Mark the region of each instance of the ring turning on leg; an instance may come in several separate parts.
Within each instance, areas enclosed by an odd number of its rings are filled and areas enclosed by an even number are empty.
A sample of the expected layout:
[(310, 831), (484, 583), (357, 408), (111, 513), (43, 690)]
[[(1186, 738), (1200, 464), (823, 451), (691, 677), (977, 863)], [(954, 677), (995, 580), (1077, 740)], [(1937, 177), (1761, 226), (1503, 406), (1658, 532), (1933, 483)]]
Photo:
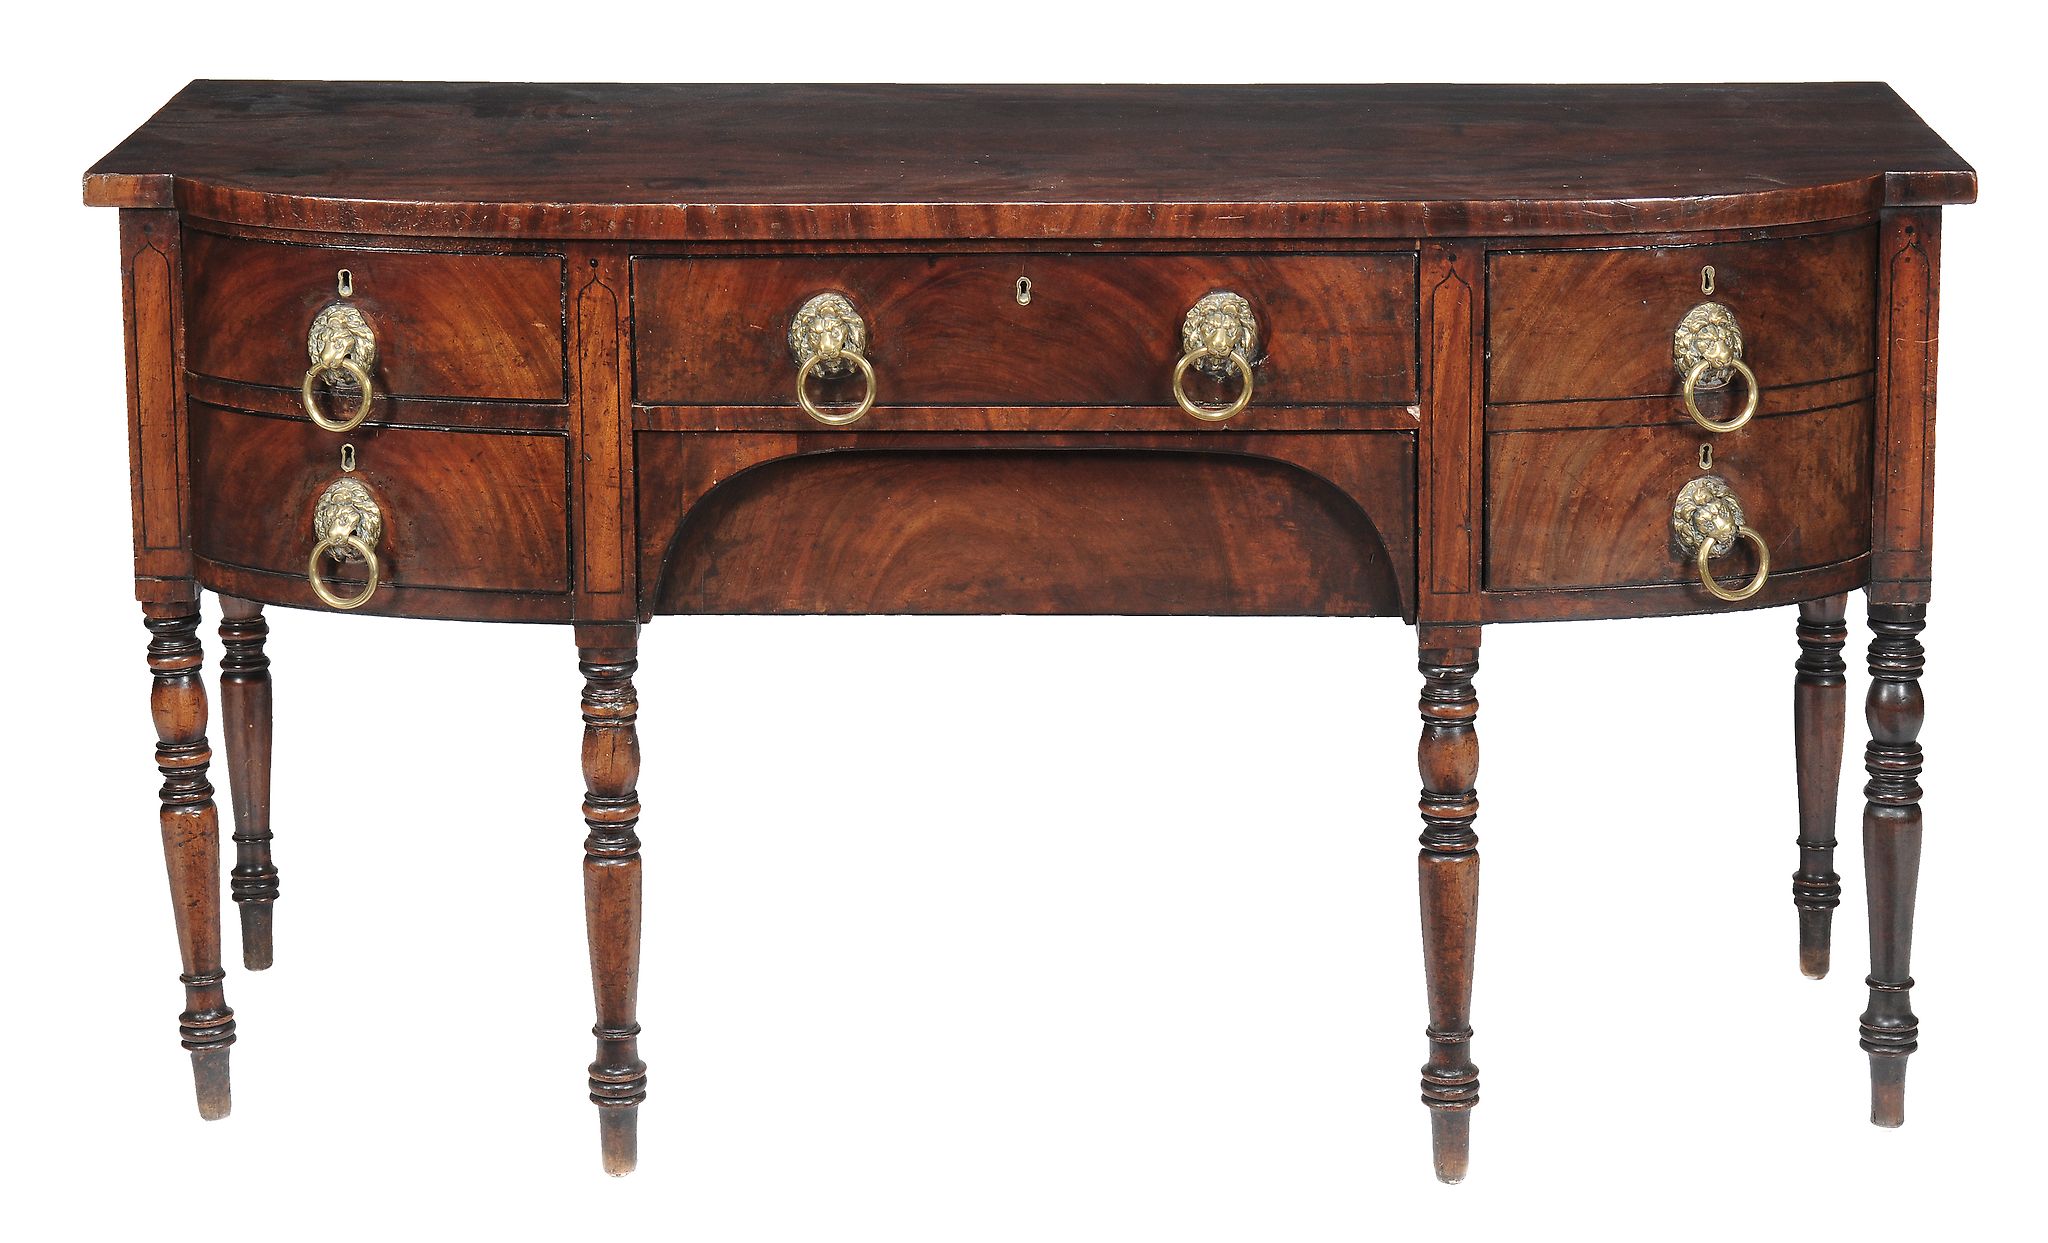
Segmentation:
[(1798, 916), (1800, 969), (1808, 978), (1823, 979), (1830, 967), (1832, 913), (1840, 902), (1841, 879), (1834, 869), (1835, 830), (1846, 721), (1847, 667), (1841, 655), (1846, 641), (1846, 595), (1799, 603), (1797, 630), (1800, 655), (1795, 665), (1794, 721), (1800, 866), (1793, 876), (1792, 892)]
[(186, 1007), (179, 1017), (180, 1042), (191, 1055), (199, 1113), (208, 1120), (226, 1117), (230, 1110), (229, 1050), (236, 1036), (233, 1012), (225, 1003), (220, 946), (220, 881), (217, 813), (207, 773), (211, 755), (206, 738), (207, 708), (202, 679), (203, 651), (197, 635), (198, 615), (191, 601), (145, 605), (145, 624), (151, 635), (146, 657), (152, 673), (151, 712), (158, 738), (155, 761), (164, 778), (160, 793), (160, 826), (181, 960)]
[(602, 1159), (605, 1170), (614, 1176), (630, 1173), (637, 1163), (637, 1109), (647, 1093), (646, 1067), (639, 1057), (636, 1005), (642, 911), (640, 842), (636, 832), (640, 809), (636, 789), (640, 761), (637, 740), (637, 695), (632, 682), (637, 653), (636, 626), (577, 626), (577, 640), (584, 679), (582, 763), (587, 789), (582, 811), (587, 829), (584, 860), (585, 914), (596, 1006), (596, 1058), (589, 1070), (589, 1097), (599, 1108)]
[(272, 750), (272, 686), (265, 646), (268, 629), (260, 604), (223, 595), (220, 634), (223, 649), (219, 664), (223, 743), (226, 754), (234, 822), (235, 863), (230, 876), (230, 890), (239, 915), (244, 965), (250, 971), (269, 969), (273, 962), (273, 914), (279, 891), (278, 873), (271, 859), (270, 780)]
[(1869, 655), (1870, 687), (1865, 711), (1872, 739), (1866, 751), (1867, 785), (1863, 829), (1871, 959), (1868, 1006), (1860, 1021), (1861, 1046), (1869, 1056), (1872, 1082), (1871, 1121), (1884, 1128), (1901, 1126), (1907, 1058), (1917, 1049), (1918, 1024), (1910, 1003), (1910, 955), (1922, 836), (1921, 791), (1922, 753), (1917, 738), (1924, 716), (1924, 698), (1919, 684), (1925, 653), (1918, 637), (1925, 626), (1925, 604), (1872, 604), (1869, 611), (1873, 635)]
[(1468, 1168), (1470, 1112), (1479, 1100), (1478, 1072), (1470, 1057), (1470, 1005), (1473, 977), (1479, 863), (1476, 832), (1478, 747), (1474, 723), (1478, 705), (1472, 682), (1478, 666), (1479, 628), (1425, 628), (1421, 631), (1419, 669), (1425, 679), (1420, 704), (1423, 725), (1418, 755), (1422, 784), (1420, 811), (1424, 822), (1418, 866), (1429, 1015), (1429, 1059), (1422, 1071), (1422, 1101), (1431, 1110), (1433, 1155), (1437, 1178), (1450, 1184), (1463, 1180)]

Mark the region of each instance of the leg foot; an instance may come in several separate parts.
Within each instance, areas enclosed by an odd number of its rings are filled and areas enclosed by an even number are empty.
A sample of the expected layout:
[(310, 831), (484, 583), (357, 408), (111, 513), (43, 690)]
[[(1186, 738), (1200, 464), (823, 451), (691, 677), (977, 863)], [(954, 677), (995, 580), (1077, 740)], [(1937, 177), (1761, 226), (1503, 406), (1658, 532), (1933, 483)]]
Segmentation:
[(1809, 979), (1820, 980), (1827, 976), (1831, 963), (1831, 912), (1802, 910), (1798, 912), (1799, 946), (1799, 963), (1801, 974)]
[(271, 860), (270, 779), (272, 748), (272, 690), (269, 660), (264, 650), (268, 628), (259, 603), (222, 596), (220, 680), (224, 742), (234, 818), (236, 860), (230, 878), (231, 893), (239, 913), (244, 966), (251, 971), (268, 969), (273, 964), (273, 913), (279, 890), (278, 872)]
[(1871, 1122), (1878, 1127), (1897, 1128), (1904, 1124), (1904, 1093), (1907, 1057), (1873, 1054), (1870, 1058), (1871, 1084)]
[(147, 656), (152, 675), (151, 712), (158, 738), (156, 761), (164, 780), (160, 792), (160, 826), (181, 960), (186, 1009), (179, 1016), (181, 1043), (191, 1054), (200, 1114), (211, 1121), (229, 1114), (228, 1050), (235, 1038), (235, 1019), (224, 998), (220, 945), (220, 867), (217, 813), (207, 772), (211, 754), (206, 739), (207, 707), (201, 675), (203, 657), (192, 600), (172, 603), (145, 605), (145, 624), (151, 634)]
[(1418, 754), (1423, 786), (1420, 807), (1424, 824), (1418, 866), (1429, 1015), (1430, 1056), (1422, 1071), (1422, 1101), (1431, 1109), (1434, 1162), (1439, 1180), (1460, 1182), (1467, 1172), (1471, 1110), (1479, 1100), (1478, 1072), (1470, 1057), (1470, 1009), (1476, 929), (1479, 864), (1476, 835), (1478, 746), (1474, 724), (1478, 704), (1472, 682), (1477, 670), (1479, 629), (1425, 627), (1420, 633), (1420, 669), (1425, 681), (1420, 703), (1423, 728)]
[(637, 628), (631, 625), (576, 627), (584, 684), (582, 707), (585, 726), (582, 755), (587, 791), (582, 810), (586, 825), (584, 876), (587, 931), (597, 1014), (596, 1058), (589, 1069), (589, 1096), (599, 1108), (603, 1163), (608, 1174), (630, 1173), (637, 1161), (637, 1107), (647, 1094), (646, 1066), (638, 1057), (636, 1007), (642, 909), (638, 795), (637, 695), (631, 679), (637, 665)]
[(1450, 1111), (1433, 1110), (1431, 1116), (1433, 1160), (1437, 1179), (1443, 1183), (1454, 1184), (1464, 1181), (1468, 1169), (1471, 1114), (1469, 1110)]
[(606, 1173), (618, 1178), (634, 1171), (637, 1164), (637, 1106), (601, 1108), (599, 1114), (602, 1162)]
[(1800, 865), (1793, 878), (1792, 892), (1798, 916), (1800, 970), (1807, 978), (1824, 979), (1830, 967), (1832, 915), (1840, 900), (1840, 878), (1834, 869), (1836, 812), (1845, 739), (1847, 666), (1841, 655), (1846, 642), (1846, 594), (1799, 604), (1797, 634), (1801, 652), (1795, 666), (1794, 711), (1795, 755), (1798, 796), (1798, 840)]
[(1918, 1022), (1910, 1006), (1910, 955), (1922, 836), (1921, 795), (1922, 750), (1916, 740), (1924, 717), (1924, 700), (1919, 684), (1925, 653), (1918, 637), (1925, 626), (1925, 604), (1871, 604), (1872, 637), (1869, 658), (1871, 681), (1865, 712), (1872, 739), (1866, 752), (1867, 781), (1863, 831), (1871, 958), (1868, 1006), (1860, 1020), (1861, 1046), (1871, 1057), (1873, 1124), (1895, 1128), (1903, 1123), (1906, 1060), (1917, 1048)]
[(230, 1049), (225, 1047), (194, 1051), (190, 1054), (199, 1113), (204, 1120), (218, 1120), (228, 1116), (231, 1108), (230, 1073), (229, 1067)]

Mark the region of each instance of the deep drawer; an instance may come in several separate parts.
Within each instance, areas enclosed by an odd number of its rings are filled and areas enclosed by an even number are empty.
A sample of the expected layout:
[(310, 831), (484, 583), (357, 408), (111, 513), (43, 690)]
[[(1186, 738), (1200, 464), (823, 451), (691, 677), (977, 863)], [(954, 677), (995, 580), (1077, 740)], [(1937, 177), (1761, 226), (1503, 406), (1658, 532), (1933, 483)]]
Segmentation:
[[(788, 338), (791, 319), (812, 295), (833, 290), (846, 296), (865, 321), (878, 397), (872, 426), (886, 428), (888, 407), (1173, 407), (1172, 384), (1184, 318), (1195, 301), (1218, 289), (1240, 293), (1251, 305), (1260, 329), (1255, 396), (1247, 412), (1264, 419), (1273, 408), (1301, 404), (1409, 404), (1416, 399), (1415, 255), (1403, 252), (1274, 256), (1155, 254), (1132, 255), (962, 254), (714, 258), (641, 258), (634, 267), (636, 397), (641, 404), (772, 408), (805, 425), (796, 403), (797, 366)], [(1190, 394), (1210, 403), (1225, 398), (1229, 387), (1190, 377)], [(821, 400), (839, 396), (858, 380), (832, 385), (813, 380)], [(1020, 278), (1029, 282), (1028, 302), (1020, 294)]]
[[(1826, 235), (1705, 245), (1589, 250), (1502, 251), (1489, 257), (1488, 400), (1495, 404), (1615, 398), (1676, 397), (1681, 377), (1673, 363), (1673, 333), (1690, 308), (1708, 300), (1727, 306), (1738, 319), (1744, 356), (1764, 391), (1848, 377), (1873, 367), (1876, 293), (1874, 228), (1865, 227)], [(1712, 294), (1704, 290), (1703, 269), (1713, 267)]]
[[(393, 590), (430, 589), (561, 594), (569, 589), (566, 439), (560, 435), (379, 428), (358, 435), (361, 462), (352, 476), (370, 488), (383, 513), (383, 534), (375, 547), (387, 586), (368, 611), (381, 611)], [(288, 576), (303, 588), (309, 555), (314, 545), (313, 510), (322, 492), (338, 478), (336, 439), (301, 418), (272, 418), (193, 402), (190, 412), (194, 548), (199, 557), (233, 567)], [(330, 577), (338, 585), (360, 582), (360, 569), (336, 566)]]
[[(1672, 509), (1681, 487), (1703, 473), (1695, 456), (1700, 437), (1696, 428), (1658, 425), (1608, 429), (1524, 431), (1490, 434), (1486, 439), (1486, 580), (1490, 590), (1631, 586), (1698, 582), (1695, 567), (1673, 544)], [(1739, 497), (1750, 525), (1767, 542), (1773, 573), (1833, 564), (1870, 550), (1872, 405), (1863, 401), (1753, 423), (1716, 439), (1714, 473), (1725, 478)], [(1740, 582), (1754, 567), (1746, 549), (1731, 555), (1717, 573)]]
[(553, 256), (464, 254), (315, 247), (187, 231), (184, 243), (186, 294), (186, 366), (193, 373), (231, 381), (296, 389), (309, 368), (308, 329), (322, 309), (338, 301), (338, 272), (348, 270), (353, 293), (344, 301), (361, 312), (376, 337), (376, 361), (370, 372), (377, 392), (394, 396), (557, 402), (565, 399), (562, 259)]

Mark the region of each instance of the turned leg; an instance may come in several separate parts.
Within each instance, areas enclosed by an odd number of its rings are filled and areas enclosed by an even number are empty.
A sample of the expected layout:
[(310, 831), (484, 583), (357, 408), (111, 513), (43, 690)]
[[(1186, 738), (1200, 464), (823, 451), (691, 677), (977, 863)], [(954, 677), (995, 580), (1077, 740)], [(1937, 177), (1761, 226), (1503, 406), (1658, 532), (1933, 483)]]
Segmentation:
[(1422, 1101), (1431, 1111), (1433, 1155), (1437, 1177), (1448, 1184), (1461, 1181), (1467, 1173), (1471, 1109), (1478, 1103), (1478, 1072), (1470, 1057), (1470, 1006), (1473, 978), (1479, 863), (1476, 832), (1478, 747), (1474, 723), (1478, 704), (1472, 681), (1477, 670), (1479, 629), (1425, 627), (1420, 633), (1420, 671), (1425, 679), (1420, 704), (1423, 725), (1418, 755), (1422, 786), (1420, 809), (1425, 827), (1420, 839), (1419, 877), (1429, 1017), (1429, 1059), (1422, 1071)]
[(1866, 752), (1867, 783), (1863, 828), (1871, 962), (1868, 1008), (1861, 1018), (1861, 1046), (1870, 1056), (1873, 1124), (1894, 1128), (1904, 1123), (1903, 1097), (1907, 1057), (1917, 1049), (1917, 1019), (1910, 1006), (1910, 953), (1922, 837), (1921, 794), (1922, 751), (1916, 740), (1924, 717), (1924, 699), (1919, 683), (1925, 652), (1918, 638), (1925, 625), (1925, 604), (1872, 604), (1869, 611), (1873, 636), (1868, 660), (1872, 680), (1865, 709), (1872, 740)]
[(637, 1160), (637, 1108), (646, 1096), (646, 1066), (638, 1056), (636, 1009), (642, 908), (640, 843), (635, 831), (640, 811), (636, 789), (639, 761), (636, 727), (637, 699), (632, 677), (636, 668), (637, 628), (631, 625), (576, 627), (584, 683), (582, 764), (587, 788), (583, 809), (587, 830), (584, 864), (586, 923), (596, 1005), (596, 1059), (589, 1069), (590, 1098), (599, 1108), (603, 1165), (608, 1174), (623, 1175), (633, 1170)]
[(150, 704), (158, 739), (156, 761), (164, 779), (160, 794), (160, 823), (181, 958), (186, 1007), (178, 1020), (183, 1047), (190, 1051), (200, 1115), (208, 1120), (226, 1117), (230, 1110), (229, 1053), (236, 1034), (232, 1011), (225, 1003), (220, 945), (219, 845), (216, 807), (208, 779), (207, 708), (202, 678), (203, 658), (194, 601), (145, 605), (145, 624), (151, 635), (146, 658), (154, 676)]
[(1847, 666), (1841, 655), (1846, 641), (1846, 594), (1798, 604), (1797, 636), (1801, 652), (1795, 666), (1794, 714), (1800, 865), (1793, 878), (1793, 897), (1798, 914), (1800, 970), (1809, 978), (1824, 979), (1830, 967), (1832, 913), (1840, 902), (1841, 884), (1833, 865), (1839, 784), (1844, 750)]
[(222, 596), (220, 691), (224, 742), (233, 810), (236, 859), (230, 878), (231, 893), (239, 914), (244, 965), (249, 971), (265, 970), (273, 964), (273, 913), (279, 890), (279, 875), (271, 859), (270, 778), (272, 747), (272, 689), (265, 644), (268, 628), (259, 603)]

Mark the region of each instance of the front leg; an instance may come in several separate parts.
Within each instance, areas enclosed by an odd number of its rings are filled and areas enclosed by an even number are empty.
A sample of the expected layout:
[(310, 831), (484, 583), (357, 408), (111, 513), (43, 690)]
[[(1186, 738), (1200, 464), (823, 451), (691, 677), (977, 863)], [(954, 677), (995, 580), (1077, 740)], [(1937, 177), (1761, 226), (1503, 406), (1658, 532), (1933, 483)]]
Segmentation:
[(637, 1108), (646, 1096), (646, 1066), (638, 1056), (636, 1007), (642, 912), (640, 842), (635, 831), (640, 812), (636, 786), (640, 763), (636, 731), (637, 695), (631, 678), (637, 667), (637, 626), (627, 624), (576, 626), (581, 670), (584, 676), (582, 764), (587, 790), (582, 812), (587, 828), (584, 863), (586, 922), (596, 1006), (596, 1059), (589, 1068), (590, 1098), (599, 1108), (603, 1166), (613, 1176), (631, 1173), (637, 1162)]
[(1420, 808), (1424, 825), (1418, 864), (1429, 1015), (1430, 1056), (1422, 1071), (1422, 1101), (1431, 1111), (1433, 1155), (1437, 1178), (1450, 1184), (1463, 1180), (1468, 1168), (1470, 1112), (1479, 1100), (1478, 1072), (1470, 1057), (1470, 1020), (1479, 872), (1476, 832), (1478, 747), (1474, 723), (1478, 706), (1474, 688), (1480, 633), (1479, 628), (1423, 627), (1419, 632), (1419, 668), (1425, 680), (1420, 702), (1423, 726), (1418, 755), (1422, 786)]
[(1924, 717), (1924, 698), (1919, 684), (1925, 653), (1918, 637), (1925, 627), (1925, 604), (1870, 604), (1872, 635), (1869, 657), (1870, 684), (1865, 712), (1872, 739), (1866, 752), (1867, 782), (1863, 830), (1871, 960), (1868, 1007), (1861, 1019), (1861, 1046), (1869, 1055), (1872, 1085), (1871, 1122), (1884, 1127), (1899, 1127), (1904, 1121), (1903, 1096), (1907, 1059), (1917, 1048), (1917, 1020), (1910, 1005), (1910, 954), (1922, 837), (1921, 791), (1922, 750), (1916, 740)]
[(211, 755), (206, 738), (208, 711), (202, 677), (203, 659), (194, 600), (144, 604), (145, 624), (151, 636), (146, 655), (153, 679), (150, 703), (157, 736), (156, 763), (164, 778), (160, 793), (160, 825), (180, 953), (187, 1008), (178, 1018), (182, 1046), (190, 1052), (200, 1115), (210, 1120), (226, 1117), (230, 1110), (229, 1052), (236, 1035), (233, 1012), (225, 1003), (220, 945), (220, 868), (217, 813), (207, 772)]

